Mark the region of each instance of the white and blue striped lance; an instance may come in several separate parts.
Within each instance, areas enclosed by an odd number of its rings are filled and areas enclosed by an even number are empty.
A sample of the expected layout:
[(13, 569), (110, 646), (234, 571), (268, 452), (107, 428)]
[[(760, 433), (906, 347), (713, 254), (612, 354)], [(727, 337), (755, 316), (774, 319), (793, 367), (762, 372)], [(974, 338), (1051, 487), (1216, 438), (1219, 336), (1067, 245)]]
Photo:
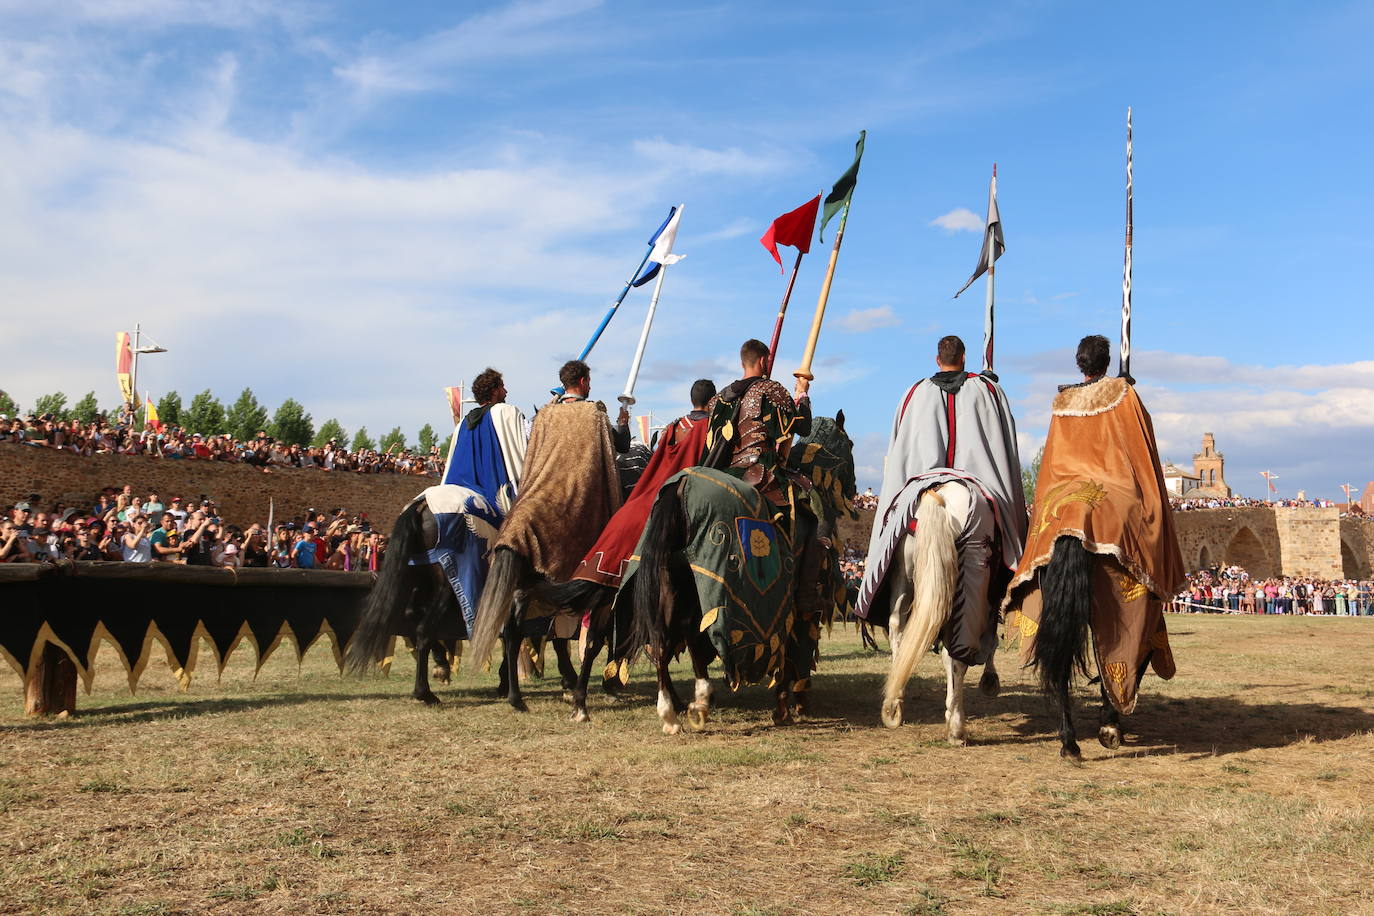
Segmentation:
[(1131, 350), (1132, 270), (1133, 230), (1133, 159), (1132, 136), (1132, 111), (1128, 106), (1127, 117), (1126, 161), (1126, 219), (1123, 282), (1122, 317), (1120, 355), (1120, 376), (1133, 384), (1134, 380), (1130, 370)]
[[(673, 218), (676, 208), (670, 208), (669, 214), (649, 239), (644, 256), (631, 274), (619, 294), (610, 306), (584, 347), (575, 359), (585, 360), (600, 338), (616, 312), (631, 289), (645, 284), (657, 274), (658, 264), (645, 271), (645, 265), (649, 263), (650, 256), (653, 252), (655, 243)], [(559, 396), (565, 393), (564, 387), (560, 385), (550, 390), (552, 395)]]

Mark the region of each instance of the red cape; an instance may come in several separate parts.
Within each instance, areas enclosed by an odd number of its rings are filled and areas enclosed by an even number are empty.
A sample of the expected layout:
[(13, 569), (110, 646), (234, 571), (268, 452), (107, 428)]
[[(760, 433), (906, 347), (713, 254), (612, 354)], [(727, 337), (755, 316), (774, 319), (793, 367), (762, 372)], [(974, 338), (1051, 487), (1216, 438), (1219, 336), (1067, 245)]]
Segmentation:
[(619, 589), (626, 567), (644, 530), (656, 496), (663, 482), (679, 471), (700, 464), (709, 423), (706, 419), (694, 420), (684, 417), (674, 422), (663, 431), (657, 448), (624, 505), (613, 515), (590, 551), (586, 554), (572, 578), (589, 581)]

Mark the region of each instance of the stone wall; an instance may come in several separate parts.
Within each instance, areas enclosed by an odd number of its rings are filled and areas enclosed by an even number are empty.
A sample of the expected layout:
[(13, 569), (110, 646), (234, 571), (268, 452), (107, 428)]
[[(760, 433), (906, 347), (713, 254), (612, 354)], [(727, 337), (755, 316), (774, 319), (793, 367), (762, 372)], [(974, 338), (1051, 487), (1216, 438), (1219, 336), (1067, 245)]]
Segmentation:
[(435, 478), (286, 468), (267, 473), (244, 465), (207, 461), (159, 459), (137, 456), (99, 455), (87, 457), (37, 448), (0, 443), (0, 504), (9, 504), (36, 493), (41, 495), (44, 508), (56, 501), (82, 506), (92, 506), (102, 487), (130, 485), (141, 497), (156, 491), (166, 504), (174, 495), (190, 501), (203, 494), (216, 501), (227, 523), (244, 525), (267, 520), (269, 499), (275, 499), (277, 519), (288, 518), (312, 506), (322, 511), (342, 505), (352, 514), (366, 513), (375, 527), (388, 533), (398, 513), (415, 494), (436, 482)]
[(1374, 575), (1374, 520), (1339, 518), (1339, 509), (1279, 508), (1214, 509), (1179, 512), (1174, 516), (1185, 567), (1189, 571), (1217, 565), (1237, 564), (1258, 576), (1274, 575), (1369, 578)]

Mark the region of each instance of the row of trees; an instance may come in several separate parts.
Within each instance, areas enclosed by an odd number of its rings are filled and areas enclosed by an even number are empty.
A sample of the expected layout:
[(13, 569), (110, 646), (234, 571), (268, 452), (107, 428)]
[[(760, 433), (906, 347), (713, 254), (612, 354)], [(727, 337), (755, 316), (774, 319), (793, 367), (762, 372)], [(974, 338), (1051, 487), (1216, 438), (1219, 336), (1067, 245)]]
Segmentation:
[[(170, 391), (157, 402), (156, 409), (162, 424), (179, 426), (191, 432), (206, 435), (227, 434), (241, 441), (250, 441), (261, 431), (289, 445), (323, 446), (332, 440), (355, 451), (370, 449), (398, 451), (408, 444), (399, 425), (375, 441), (363, 426), (351, 437), (336, 418), (327, 419), (316, 428), (311, 415), (295, 399), (287, 398), (273, 413), (260, 403), (250, 388), (245, 388), (234, 402), (227, 407), (207, 389), (195, 395), (186, 407), (177, 391)], [(100, 409), (93, 390), (69, 407), (65, 393), (57, 392), (39, 397), (30, 413), (37, 415), (49, 414), (62, 421), (73, 419), (89, 424), (108, 415)], [(432, 426), (427, 423), (418, 431), (414, 447), (425, 454), (440, 441)], [(19, 406), (6, 392), (0, 391), (0, 414), (13, 417), (21, 413)], [(144, 421), (140, 410), (138, 423)]]

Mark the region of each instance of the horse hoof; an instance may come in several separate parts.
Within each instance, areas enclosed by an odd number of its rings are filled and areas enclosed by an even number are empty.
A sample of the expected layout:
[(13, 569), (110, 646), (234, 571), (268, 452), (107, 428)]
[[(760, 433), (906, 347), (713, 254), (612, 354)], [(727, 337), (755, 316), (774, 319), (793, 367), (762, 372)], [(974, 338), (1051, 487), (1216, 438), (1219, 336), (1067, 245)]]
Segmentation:
[(427, 705), (432, 706), (441, 705), (441, 702), (439, 698), (431, 692), (427, 693), (421, 694), (413, 696), (415, 699), (422, 702)]
[(451, 672), (449, 668), (436, 666), (431, 670), (431, 677), (442, 684), (447, 685), (451, 683)]
[(1082, 764), (1081, 750), (1076, 742), (1070, 742), (1061, 746), (1061, 758), (1072, 764)]
[(663, 734), (666, 735), (671, 736), (679, 734), (681, 730), (681, 725), (675, 722), (673, 723), (664, 723), (662, 727)]
[(968, 743), (966, 738), (962, 736), (957, 736), (951, 735), (948, 739), (949, 744), (954, 747), (966, 747)]
[(576, 685), (576, 679), (564, 677), (561, 684), (563, 691), (570, 691), (574, 689)]
[(693, 702), (689, 707), (686, 714), (687, 724), (692, 731), (699, 732), (704, 731), (706, 727), (709, 715), (709, 709), (705, 704)]
[(603, 680), (602, 688), (604, 693), (609, 696), (616, 698), (620, 698), (622, 686), (618, 680)]
[(1000, 678), (995, 671), (990, 672), (985, 671), (979, 682), (979, 688), (981, 693), (985, 696), (992, 698), (999, 696), (1001, 687)]
[(884, 725), (889, 728), (897, 728), (901, 726), (903, 722), (903, 705), (901, 700), (890, 700), (884, 702), (882, 709), (881, 718)]
[(571, 721), (577, 723), (585, 723), (591, 721), (589, 714), (584, 709), (579, 708), (575, 709), (571, 717)]
[(1121, 731), (1118, 727), (1110, 725), (1104, 725), (1099, 730), (1099, 741), (1103, 747), (1113, 751), (1121, 747), (1122, 739)]
[(510, 707), (515, 711), (523, 713), (528, 711), (528, 707), (523, 699), (509, 700)]
[(570, 704), (574, 702), (574, 696), (571, 689), (564, 689), (561, 696), (562, 701)]
[(780, 710), (775, 710), (773, 714), (773, 724), (778, 727), (790, 726), (794, 724), (794, 718), (790, 709), (784, 709)]

